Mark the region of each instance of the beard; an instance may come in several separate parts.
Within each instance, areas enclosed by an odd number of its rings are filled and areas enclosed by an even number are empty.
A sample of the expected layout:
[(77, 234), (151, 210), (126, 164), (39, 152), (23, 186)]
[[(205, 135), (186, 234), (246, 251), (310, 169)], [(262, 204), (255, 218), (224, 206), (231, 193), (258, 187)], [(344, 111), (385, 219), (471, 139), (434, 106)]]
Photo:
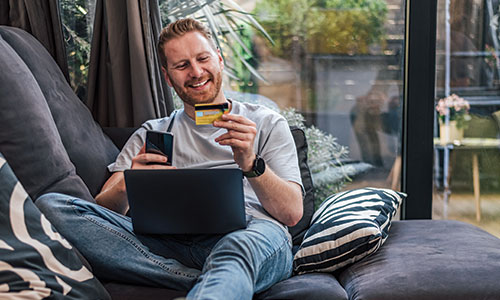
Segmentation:
[[(209, 103), (213, 102), (220, 92), (222, 83), (222, 77), (220, 71), (214, 75), (210, 73), (205, 76), (187, 81), (183, 85), (172, 81), (172, 86), (176, 92), (183, 102), (192, 106), (196, 104), (202, 104)], [(210, 87), (201, 91), (197, 91), (191, 88), (190, 85), (206, 81), (204, 80), (209, 80), (206, 84)]]

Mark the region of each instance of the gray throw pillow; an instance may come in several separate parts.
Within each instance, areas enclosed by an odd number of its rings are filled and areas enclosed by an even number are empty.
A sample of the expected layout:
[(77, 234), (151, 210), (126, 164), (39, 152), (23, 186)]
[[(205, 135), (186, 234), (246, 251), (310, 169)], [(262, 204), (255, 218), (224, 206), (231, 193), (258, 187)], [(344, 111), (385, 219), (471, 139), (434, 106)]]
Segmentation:
[(29, 69), (20, 57), (4, 39), (0, 32), (0, 150), (9, 162), (12, 168), (32, 199), (49, 192), (58, 192), (93, 201), (92, 197), (82, 180), (76, 175), (74, 166), (71, 162), (64, 147), (48, 106), (37, 82)]
[(29, 197), (0, 153), (0, 280), (2, 287), (0, 291), (0, 298), (33, 299), (49, 298), (54, 299), (110, 299), (105, 289), (80, 259), (74, 248), (61, 236), (57, 233), (49, 222), (41, 213)]
[[(89, 110), (75, 94), (63, 75), (58, 66), (50, 55), (40, 43), (31, 35), (20, 29), (0, 25), (0, 33), (5, 41), (11, 46), (24, 62), (33, 75), (43, 95), (38, 101), (46, 100), (60, 137), (70, 159), (76, 169), (76, 174), (81, 177), (94, 197), (101, 189), (103, 184), (109, 176), (107, 166), (114, 161), (119, 152), (117, 148), (109, 138), (103, 134), (101, 127), (95, 122)], [(41, 139), (46, 137), (37, 133), (32, 138)], [(19, 105), (17, 110), (23, 110), (27, 108)]]

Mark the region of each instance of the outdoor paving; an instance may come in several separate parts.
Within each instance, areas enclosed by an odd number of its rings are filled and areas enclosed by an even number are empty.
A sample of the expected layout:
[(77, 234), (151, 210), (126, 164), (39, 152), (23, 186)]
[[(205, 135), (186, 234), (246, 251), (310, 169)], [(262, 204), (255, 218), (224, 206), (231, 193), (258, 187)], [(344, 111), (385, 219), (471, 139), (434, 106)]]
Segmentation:
[[(474, 196), (472, 193), (455, 192), (450, 195), (447, 207), (447, 215), (446, 219), (458, 220), (475, 225), (492, 234), (500, 238), (500, 194), (481, 194), (481, 219), (478, 223), (476, 219), (476, 214)], [(435, 192), (433, 199), (433, 219), (445, 219), (443, 212), (444, 210), (444, 205), (442, 192)]]
[[(480, 197), (481, 201), (481, 219), (478, 223), (476, 219), (476, 214), (474, 196), (472, 192), (454, 192), (450, 195), (447, 206), (447, 217), (444, 216), (444, 199), (442, 191), (434, 191), (433, 196), (433, 209), (432, 218), (438, 220), (445, 219), (462, 221), (477, 226), (490, 233), (500, 238), (500, 194), (496, 193), (482, 193)], [(386, 180), (389, 172), (388, 170), (379, 169), (362, 175), (354, 179), (353, 182), (346, 184), (343, 190), (365, 187), (369, 186), (373, 187), (390, 188), (390, 183)]]

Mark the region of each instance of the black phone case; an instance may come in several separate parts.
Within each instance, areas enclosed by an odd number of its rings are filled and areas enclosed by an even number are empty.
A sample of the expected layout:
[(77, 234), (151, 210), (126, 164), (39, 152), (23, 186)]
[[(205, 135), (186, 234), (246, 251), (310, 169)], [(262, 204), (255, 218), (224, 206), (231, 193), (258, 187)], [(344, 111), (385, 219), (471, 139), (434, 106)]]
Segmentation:
[(173, 135), (170, 133), (155, 131), (147, 131), (146, 138), (146, 153), (153, 153), (162, 155), (167, 156), (168, 160), (166, 165), (172, 165), (173, 155)]

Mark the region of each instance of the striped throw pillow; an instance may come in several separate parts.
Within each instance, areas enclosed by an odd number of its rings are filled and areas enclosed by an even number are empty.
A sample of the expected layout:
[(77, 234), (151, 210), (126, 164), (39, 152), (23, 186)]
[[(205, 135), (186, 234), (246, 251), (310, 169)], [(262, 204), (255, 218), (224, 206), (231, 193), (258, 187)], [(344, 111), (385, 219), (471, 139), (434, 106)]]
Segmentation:
[(406, 194), (387, 189), (373, 188), (363, 188), (342, 192), (328, 197), (314, 214), (309, 228), (305, 235), (304, 239), (294, 257), (294, 272), (298, 274), (313, 272), (331, 272), (361, 259), (375, 252), (383, 244), (387, 237), (392, 219)]
[(75, 250), (52, 226), (31, 200), (2, 155), (0, 153), (0, 299), (109, 299), (109, 294), (84, 264)]

